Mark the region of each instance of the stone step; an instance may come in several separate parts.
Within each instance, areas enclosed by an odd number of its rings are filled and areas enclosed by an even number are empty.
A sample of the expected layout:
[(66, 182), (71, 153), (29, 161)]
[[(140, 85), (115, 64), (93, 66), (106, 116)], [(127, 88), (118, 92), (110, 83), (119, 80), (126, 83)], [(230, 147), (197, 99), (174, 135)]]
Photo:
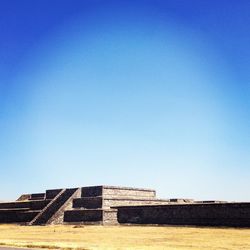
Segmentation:
[(75, 208), (82, 208), (91, 209), (102, 208), (103, 202), (103, 201), (102, 197), (98, 196), (99, 197), (87, 197), (74, 199), (73, 202), (72, 207)]
[(83, 208), (90, 209), (105, 208), (109, 208), (113, 206), (117, 206), (138, 205), (143, 205), (168, 204), (169, 200), (156, 199), (140, 198), (134, 198), (136, 197), (131, 198), (127, 197), (121, 198), (105, 198), (98, 196), (96, 197), (86, 197), (78, 198), (73, 200), (73, 208)]
[(29, 208), (32, 210), (41, 210), (46, 206), (48, 205), (51, 200), (49, 199), (45, 199), (47, 200), (41, 200), (31, 201), (29, 202), (30, 204)]
[(80, 223), (89, 222), (102, 222), (103, 216), (103, 210), (101, 209), (75, 209), (73, 210), (68, 210), (64, 212), (64, 222), (76, 222)]
[(45, 195), (46, 199), (53, 199), (64, 189), (49, 189), (51, 190), (46, 190), (46, 194)]
[(41, 200), (45, 199), (45, 193), (33, 193), (35, 194), (31, 194), (29, 200)]
[(15, 202), (6, 202), (0, 203), (0, 209), (4, 209), (19, 208), (29, 208), (30, 204), (30, 202), (28, 201), (19, 201)]
[(64, 212), (64, 222), (67, 223), (71, 224), (69, 223), (76, 224), (74, 223), (85, 224), (113, 224), (117, 223), (117, 210), (115, 209), (71, 209), (73, 210), (68, 210)]
[(104, 209), (106, 207), (124, 206), (149, 205), (156, 205), (169, 204), (169, 200), (157, 199), (104, 199), (103, 204)]
[(0, 213), (1, 213), (4, 214), (2, 213), (15, 212), (19, 212), (28, 211), (31, 209), (27, 208), (11, 208), (9, 209), (0, 209)]
[(31, 221), (40, 211), (33, 210), (25, 211), (20, 210), (18, 211), (8, 210), (10, 211), (0, 212), (0, 223), (26, 223)]
[(81, 190), (81, 197), (92, 197), (101, 196), (105, 198), (119, 198), (126, 197), (133, 198), (137, 197), (138, 198), (155, 198), (155, 191), (151, 189), (132, 188), (126, 187), (106, 186), (92, 186), (88, 187), (82, 187)]
[(33, 210), (40, 210), (44, 208), (50, 201), (50, 200), (31, 200), (29, 201), (24, 201), (8, 202), (0, 203), (0, 209), (6, 209), (23, 208), (27, 208)]

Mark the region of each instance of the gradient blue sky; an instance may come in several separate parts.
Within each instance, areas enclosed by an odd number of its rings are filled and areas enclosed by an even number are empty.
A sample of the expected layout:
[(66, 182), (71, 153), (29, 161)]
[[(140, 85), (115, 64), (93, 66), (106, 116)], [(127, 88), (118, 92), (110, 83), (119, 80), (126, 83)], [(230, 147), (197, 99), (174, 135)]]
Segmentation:
[(0, 169), (1, 173), (0, 200), (16, 198), (20, 193), (40, 192), (48, 188), (70, 187), (101, 184), (146, 187), (155, 188), (160, 198), (179, 197), (201, 199), (250, 200), (249, 182), (250, 176), (250, 0), (214, 0), (128, 1), (74, 0), (0, 0)]

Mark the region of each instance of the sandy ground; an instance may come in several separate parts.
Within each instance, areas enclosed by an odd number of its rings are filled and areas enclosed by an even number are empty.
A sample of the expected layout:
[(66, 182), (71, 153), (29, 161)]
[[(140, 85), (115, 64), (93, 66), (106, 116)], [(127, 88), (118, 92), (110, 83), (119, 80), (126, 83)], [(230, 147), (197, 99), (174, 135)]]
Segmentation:
[(250, 249), (250, 229), (206, 228), (184, 227), (170, 227), (114, 226), (30, 226), (8, 225), (0, 225), (0, 247), (10, 246), (19, 247), (61, 249), (134, 249), (175, 249), (179, 250), (188, 249), (206, 249), (213, 250), (238, 249)]
[(5, 246), (7, 247), (0, 247), (0, 250), (30, 250), (33, 248), (19, 248), (15, 247), (17, 248), (13, 247), (9, 247)]

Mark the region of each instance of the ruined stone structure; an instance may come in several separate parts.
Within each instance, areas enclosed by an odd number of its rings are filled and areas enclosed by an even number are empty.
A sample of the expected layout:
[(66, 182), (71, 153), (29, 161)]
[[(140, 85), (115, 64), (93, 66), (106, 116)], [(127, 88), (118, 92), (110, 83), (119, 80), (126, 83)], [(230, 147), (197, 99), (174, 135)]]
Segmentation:
[(91, 187), (86, 187), (66, 189), (62, 189), (48, 190), (44, 193), (33, 194), (29, 195), (22, 195), (16, 202), (0, 203), (0, 223), (24, 223), (28, 225), (60, 224), (64, 223), (71, 224), (117, 224), (117, 208), (111, 208), (115, 206), (132, 205), (142, 205), (165, 204), (169, 203), (169, 200), (162, 200), (156, 199), (155, 191), (150, 189), (144, 189), (123, 187), (105, 186), (93, 186)]
[(144, 189), (124, 187), (104, 186), (93, 186), (89, 187), (73, 188), (48, 190), (44, 193), (28, 194), (21, 195), (15, 202), (4, 202), (0, 203), (0, 223), (19, 223), (27, 225), (69, 224), (119, 224), (161, 224), (184, 225), (213, 226), (227, 226), (250, 227), (250, 203), (229, 203), (222, 201), (195, 201), (191, 199), (157, 199), (155, 191), (151, 189)]
[(48, 190), (44, 193), (30, 194), (21, 195), (17, 200), (18, 201), (0, 203), (0, 223), (24, 223), (28, 225), (33, 225), (48, 224), (61, 218), (63, 218), (63, 214), (65, 206), (72, 202), (72, 199), (78, 195), (78, 188), (71, 189), (62, 189)]
[(154, 190), (148, 189), (143, 189), (123, 187), (105, 186), (98, 186), (94, 187), (85, 187), (81, 188), (81, 197), (73, 200), (72, 209), (65, 211), (64, 216), (64, 223), (81, 223), (104, 224), (117, 224), (117, 209), (111, 207), (117, 206), (134, 205), (140, 205), (167, 204), (170, 200), (162, 200), (156, 199), (156, 195)]

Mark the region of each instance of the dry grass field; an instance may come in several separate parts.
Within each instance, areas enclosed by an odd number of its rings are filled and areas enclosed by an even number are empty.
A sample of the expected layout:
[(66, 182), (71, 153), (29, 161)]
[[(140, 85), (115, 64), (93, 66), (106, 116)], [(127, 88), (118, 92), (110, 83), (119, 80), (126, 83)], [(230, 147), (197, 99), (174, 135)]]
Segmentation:
[(74, 226), (34, 226), (30, 227), (26, 226), (10, 225), (0, 225), (0, 246), (7, 246), (30, 247), (39, 248), (62, 249), (125, 249), (175, 249), (179, 250), (188, 249), (207, 249), (211, 250), (228, 249), (250, 249), (250, 229), (235, 229), (213, 228), (177, 227), (164, 227), (120, 226), (84, 226), (80, 227)]

